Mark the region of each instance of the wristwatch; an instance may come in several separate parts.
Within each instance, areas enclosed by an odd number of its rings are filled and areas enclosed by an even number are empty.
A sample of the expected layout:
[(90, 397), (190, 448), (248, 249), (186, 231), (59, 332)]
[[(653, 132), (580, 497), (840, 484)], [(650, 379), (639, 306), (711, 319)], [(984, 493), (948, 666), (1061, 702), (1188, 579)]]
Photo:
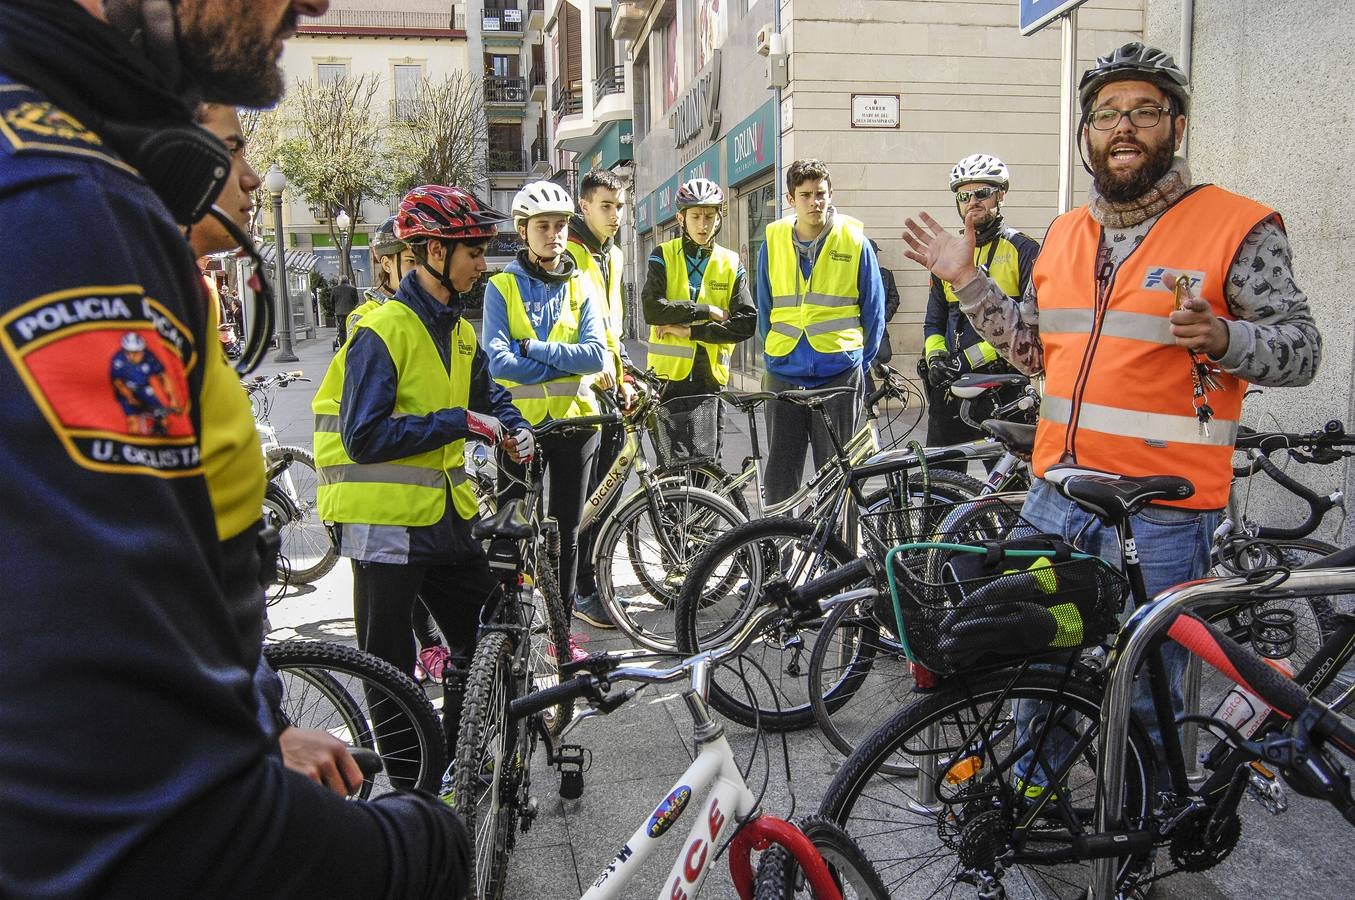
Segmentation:
[(517, 341), (519, 355), (526, 357), (530, 340), (524, 338)]

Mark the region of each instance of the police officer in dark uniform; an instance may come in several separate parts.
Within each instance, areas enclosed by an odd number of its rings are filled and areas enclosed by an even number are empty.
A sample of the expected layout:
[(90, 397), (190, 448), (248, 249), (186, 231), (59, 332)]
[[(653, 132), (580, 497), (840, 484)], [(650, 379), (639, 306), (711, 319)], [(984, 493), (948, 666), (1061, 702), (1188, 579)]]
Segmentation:
[[(0, 636), (0, 896), (124, 897), (187, 896), (460, 897), (466, 888), (467, 847), (463, 826), (441, 803), (409, 794), (355, 804), (282, 765), (273, 713), (258, 686), (263, 609), (260, 525), (264, 473), (247, 403), (217, 345), (199, 275), (181, 229), (199, 218), (231, 168), (225, 148), (192, 123), (193, 87), (224, 103), (267, 104), (281, 93), (275, 55), (300, 16), (324, 13), (326, 0), (151, 0), (119, 4), (133, 25), (135, 43), (107, 22), (104, 0), (0, 0), (0, 232), (16, 265), (0, 265), (0, 569), (4, 574), (5, 623)], [(128, 425), (110, 366), (130, 333), (154, 353), (161, 369), (153, 378), (181, 403), (151, 435)]]

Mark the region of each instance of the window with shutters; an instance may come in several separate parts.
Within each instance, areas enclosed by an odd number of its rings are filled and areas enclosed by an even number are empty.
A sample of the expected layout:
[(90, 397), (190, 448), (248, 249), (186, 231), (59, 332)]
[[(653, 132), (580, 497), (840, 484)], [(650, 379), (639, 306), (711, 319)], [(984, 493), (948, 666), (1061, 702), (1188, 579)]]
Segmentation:
[(557, 70), (559, 74), (553, 87), (553, 107), (557, 116), (576, 114), (582, 110), (583, 84), (581, 17), (578, 9), (566, 2), (561, 4), (558, 22), (558, 41)]

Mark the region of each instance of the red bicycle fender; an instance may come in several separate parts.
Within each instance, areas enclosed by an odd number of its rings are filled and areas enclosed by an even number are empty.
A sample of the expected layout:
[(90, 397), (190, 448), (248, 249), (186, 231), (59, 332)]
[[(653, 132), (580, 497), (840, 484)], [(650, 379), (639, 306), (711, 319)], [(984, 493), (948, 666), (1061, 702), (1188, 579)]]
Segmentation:
[(773, 816), (760, 815), (745, 824), (734, 837), (729, 852), (729, 861), (731, 878), (741, 900), (749, 900), (753, 896), (754, 876), (751, 860), (752, 850), (764, 851), (775, 843), (792, 854), (806, 875), (806, 880), (816, 900), (842, 900), (842, 894), (835, 883), (823, 858), (806, 835), (791, 823)]

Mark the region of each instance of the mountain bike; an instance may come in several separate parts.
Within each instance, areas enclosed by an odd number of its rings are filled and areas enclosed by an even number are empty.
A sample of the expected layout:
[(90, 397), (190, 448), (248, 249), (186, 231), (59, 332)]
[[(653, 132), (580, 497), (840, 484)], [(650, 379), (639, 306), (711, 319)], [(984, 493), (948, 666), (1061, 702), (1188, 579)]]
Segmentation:
[(308, 449), (296, 445), (280, 446), (270, 417), (276, 390), (296, 382), (310, 382), (300, 370), (257, 377), (241, 382), (249, 396), (265, 458), (267, 483), (263, 507), (265, 522), (277, 529), (281, 538), (281, 550), (278, 563), (278, 581), (291, 584), (312, 583), (327, 574), (338, 561), (338, 553), (330, 532), (319, 519), (316, 500), (319, 481), (313, 455)]
[[(790, 896), (802, 885), (814, 898), (882, 898), (888, 896), (871, 867), (863, 864), (852, 841), (831, 823), (810, 819), (798, 826), (760, 812), (758, 796), (748, 787), (720, 724), (705, 699), (714, 670), (741, 656), (776, 610), (765, 608), (727, 646), (702, 652), (666, 668), (641, 664), (654, 661), (657, 654), (636, 650), (595, 655), (570, 665), (569, 670), (583, 673), (555, 687), (532, 693), (509, 703), (508, 714), (514, 722), (532, 718), (541, 710), (584, 697), (590, 705), (574, 723), (616, 711), (652, 684), (686, 683), (682, 698), (694, 725), (695, 759), (582, 895), (587, 900), (628, 896), (627, 885), (649, 857), (669, 846), (675, 859), (660, 897), (697, 897), (715, 859), (727, 850), (732, 879), (739, 897), (766, 900)], [(819, 602), (824, 594), (787, 596), (799, 615), (818, 618), (842, 597)], [(562, 794), (572, 797), (582, 795), (582, 772), (570, 771), (562, 784)], [(684, 840), (674, 839), (674, 825), (686, 812), (693, 823)], [(755, 873), (750, 858), (753, 849), (766, 849)]]
[[(1281, 609), (1303, 595), (1281, 587), (1290, 573), (1274, 570), (1178, 587), (1147, 604), (1134, 550), (1130, 518), (1151, 500), (1188, 497), (1190, 483), (1175, 477), (1123, 478), (1064, 467), (1045, 473), (1064, 495), (1118, 529), (1126, 563), (1122, 577), (1102, 561), (1055, 548), (1043, 562), (1032, 563), (1022, 544), (1038, 540), (1022, 536), (971, 548), (948, 546), (897, 548), (888, 559), (898, 633), (912, 657), (934, 675), (916, 701), (887, 720), (848, 758), (827, 791), (819, 810), (854, 835), (897, 897), (973, 891), (976, 896), (1083, 897), (1094, 864), (1104, 870), (1117, 891), (1128, 891), (1165, 875), (1153, 869), (1153, 848), (1163, 848), (1174, 867), (1200, 872), (1229, 855), (1241, 833), (1236, 805), (1246, 793), (1277, 806), (1274, 773), (1251, 768), (1247, 759), (1217, 747), (1205, 755), (1211, 772), (1199, 788), (1190, 785), (1158, 643), (1136, 655), (1125, 649), (1129, 635), (1176, 591), (1209, 590), (1208, 614), (1225, 619), (1228, 608)], [(1355, 616), (1337, 613), (1322, 645), (1303, 661), (1296, 657), (1292, 617), (1255, 614), (1247, 637), (1258, 650), (1301, 666), (1296, 679), (1314, 697), (1327, 690), (1355, 649)], [(1156, 751), (1139, 719), (1128, 714), (1128, 680), (1142, 658), (1151, 691), (1167, 772), (1163, 781)], [(1109, 657), (1094, 649), (1116, 626), (1114, 614), (1128, 595), (1139, 610), (1117, 637)], [(972, 548), (993, 562), (987, 580), (964, 578), (954, 560)], [(1096, 604), (1062, 565), (1083, 565), (1100, 580)], [(1118, 758), (1107, 760), (1101, 722), (1119, 722)], [(927, 558), (947, 553), (950, 578), (928, 581)], [(1113, 713), (1105, 711), (1114, 678), (1124, 682)], [(1346, 570), (1345, 590), (1355, 590), (1355, 571)]]

